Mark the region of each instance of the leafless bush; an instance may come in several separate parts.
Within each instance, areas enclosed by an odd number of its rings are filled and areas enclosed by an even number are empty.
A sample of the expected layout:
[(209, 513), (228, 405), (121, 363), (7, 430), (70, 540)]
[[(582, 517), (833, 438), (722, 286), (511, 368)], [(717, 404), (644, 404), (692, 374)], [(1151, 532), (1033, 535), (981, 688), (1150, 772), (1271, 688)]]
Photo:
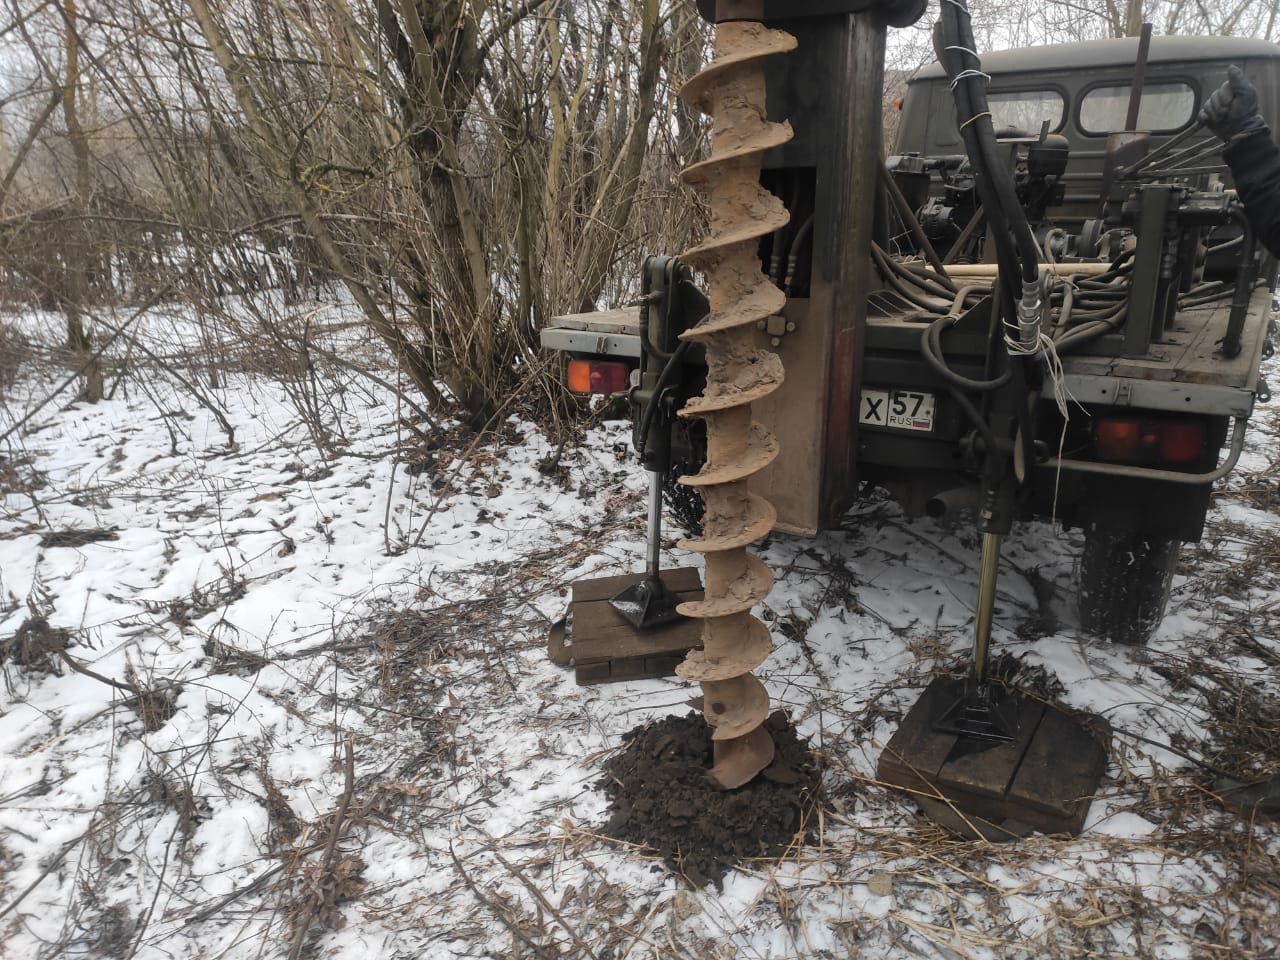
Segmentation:
[(554, 312), (613, 304), (633, 294), (645, 242), (670, 251), (685, 245), (695, 207), (674, 180), (672, 163), (694, 159), (703, 130), (679, 105), (671, 122), (656, 119), (674, 86), (699, 64), (704, 31), (692, 7), (551, 0), (504, 10), (441, 0), (411, 6), (383, 0), (310, 3), (302, 13), (274, 2), (181, 6), (174, 0), (112, 4), (111, 15), (62, 0), (31, 14), (9, 0), (17, 52), (31, 79), (22, 164), (13, 168), (25, 205), (9, 192), (8, 232), (0, 232), (0, 297), (64, 310), (71, 330), (88, 304), (136, 302), (159, 289), (188, 300), (276, 292), (297, 303), (338, 278), (419, 391), (434, 400), (457, 399), (479, 426), (505, 401), (537, 347), (537, 330)]

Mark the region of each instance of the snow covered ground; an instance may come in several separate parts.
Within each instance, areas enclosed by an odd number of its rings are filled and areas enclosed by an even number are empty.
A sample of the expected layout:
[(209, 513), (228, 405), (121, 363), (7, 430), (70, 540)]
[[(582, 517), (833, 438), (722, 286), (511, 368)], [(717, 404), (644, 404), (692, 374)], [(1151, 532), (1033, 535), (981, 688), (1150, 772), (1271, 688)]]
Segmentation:
[[(877, 755), (931, 674), (956, 664), (970, 641), (979, 544), (969, 528), (905, 518), (889, 501), (871, 501), (850, 514), (845, 528), (808, 541), (774, 535), (760, 549), (779, 579), (763, 613), (777, 644), (762, 679), (827, 762), (818, 843), (732, 872), (722, 889), (687, 889), (647, 853), (601, 837), (600, 757), (637, 723), (686, 708), (691, 689), (674, 679), (582, 688), (545, 658), (544, 639), (573, 579), (640, 568), (644, 535), (643, 474), (624, 458), (629, 426), (605, 421), (563, 452), (560, 470), (539, 471), (558, 444), (516, 415), (482, 441), (446, 422), (424, 423), (388, 389), (347, 368), (317, 361), (309, 371), (270, 371), (244, 357), (210, 387), (185, 317), (145, 317), (113, 397), (94, 406), (59, 398), (32, 414), (66, 372), (37, 358), (1, 394), (0, 435), (31, 414), (0, 446), (0, 957), (610, 957), (1264, 957), (1280, 949), (1278, 830), (1224, 808), (1209, 792), (1210, 767), (1280, 774), (1273, 692), (1280, 653), (1280, 483), (1273, 413), (1262, 407), (1241, 466), (1216, 501), (1206, 542), (1186, 551), (1168, 618), (1147, 650), (1092, 644), (1075, 629), (1071, 603), (1076, 538), (1042, 523), (1017, 529), (1006, 551), (996, 630), (997, 646), (1058, 680), (1066, 703), (1104, 715), (1116, 728), (1112, 761), (1082, 837), (991, 845), (952, 841), (873, 778)], [(57, 336), (57, 317), (25, 315), (10, 322), (48, 343)], [(347, 330), (333, 341), (345, 355), (380, 364), (375, 348)], [(312, 305), (314, 322), (339, 324), (341, 310)]]

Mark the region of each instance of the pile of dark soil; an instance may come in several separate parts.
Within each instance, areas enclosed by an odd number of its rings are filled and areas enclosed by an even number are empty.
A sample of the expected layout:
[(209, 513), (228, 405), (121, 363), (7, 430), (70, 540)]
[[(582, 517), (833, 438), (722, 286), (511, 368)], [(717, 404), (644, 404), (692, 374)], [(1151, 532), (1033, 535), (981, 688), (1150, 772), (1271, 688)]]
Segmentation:
[(771, 766), (743, 787), (729, 791), (722, 790), (706, 775), (713, 758), (708, 726), (700, 713), (665, 718), (624, 734), (624, 747), (607, 761), (601, 785), (611, 800), (612, 816), (603, 829), (605, 835), (654, 848), (668, 866), (698, 887), (713, 881), (719, 886), (727, 870), (744, 858), (779, 858), (802, 832), (802, 841), (810, 842), (809, 816), (820, 795), (820, 775), (812, 754), (782, 712), (775, 712), (765, 723), (778, 751)]

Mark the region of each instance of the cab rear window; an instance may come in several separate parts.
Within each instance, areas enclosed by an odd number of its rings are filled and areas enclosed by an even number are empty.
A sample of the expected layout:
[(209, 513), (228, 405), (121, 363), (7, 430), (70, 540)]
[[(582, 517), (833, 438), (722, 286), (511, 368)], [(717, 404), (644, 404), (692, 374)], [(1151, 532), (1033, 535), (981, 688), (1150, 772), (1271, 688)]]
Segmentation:
[(1013, 128), (1031, 134), (1038, 134), (1046, 120), (1049, 125), (1049, 132), (1056, 132), (1062, 127), (1065, 119), (1065, 100), (1061, 94), (1053, 90), (1025, 90), (1021, 91), (991, 91), (988, 95), (988, 102), (994, 128), (998, 131), (1007, 128)]
[[(1189, 84), (1181, 82), (1146, 83), (1143, 89), (1136, 129), (1153, 132), (1170, 132), (1180, 129), (1190, 122), (1198, 106), (1198, 99), (1195, 91)], [(1079, 121), (1082, 131), (1089, 134), (1103, 135), (1124, 129), (1130, 96), (1130, 85), (1098, 86), (1087, 91), (1080, 102)]]

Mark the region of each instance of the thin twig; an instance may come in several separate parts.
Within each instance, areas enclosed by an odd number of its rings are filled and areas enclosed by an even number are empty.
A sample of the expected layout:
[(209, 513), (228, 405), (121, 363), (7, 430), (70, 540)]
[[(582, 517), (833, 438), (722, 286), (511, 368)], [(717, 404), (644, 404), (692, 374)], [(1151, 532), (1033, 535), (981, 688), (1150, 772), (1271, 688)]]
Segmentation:
[(536, 955), (544, 960), (554, 960), (553, 955), (548, 953), (547, 949), (528, 934), (509, 916), (509, 910), (499, 905), (486, 896), (465, 869), (450, 842), (449, 852), (455, 866), (464, 881), (478, 900), (518, 938), (534, 951)]
[(492, 853), (499, 863), (518, 879), (535, 898), (555, 919), (559, 924), (569, 935), (576, 945), (592, 960), (598, 960), (597, 956), (557, 909), (553, 906), (539, 889), (515, 866), (507, 861), (496, 849), (491, 849)]
[[(345, 746), (344, 774), (345, 778), (344, 791), (337, 808), (321, 862), (321, 872), (328, 872), (332, 867), (332, 863), (337, 844), (347, 822), (347, 814), (354, 791), (354, 767), (353, 736), (348, 736)], [(296, 935), (287, 960), (297, 960), (305, 944), (306, 938), (316, 911), (316, 906), (313, 902), (308, 904), (304, 913), (296, 928)]]
[(0, 911), (0, 920), (16, 908), (43, 880), (48, 874), (58, 867), (69, 852), (86, 838), (88, 830), (64, 844), (61, 849), (50, 859), (41, 872), (31, 884), (9, 904)]

